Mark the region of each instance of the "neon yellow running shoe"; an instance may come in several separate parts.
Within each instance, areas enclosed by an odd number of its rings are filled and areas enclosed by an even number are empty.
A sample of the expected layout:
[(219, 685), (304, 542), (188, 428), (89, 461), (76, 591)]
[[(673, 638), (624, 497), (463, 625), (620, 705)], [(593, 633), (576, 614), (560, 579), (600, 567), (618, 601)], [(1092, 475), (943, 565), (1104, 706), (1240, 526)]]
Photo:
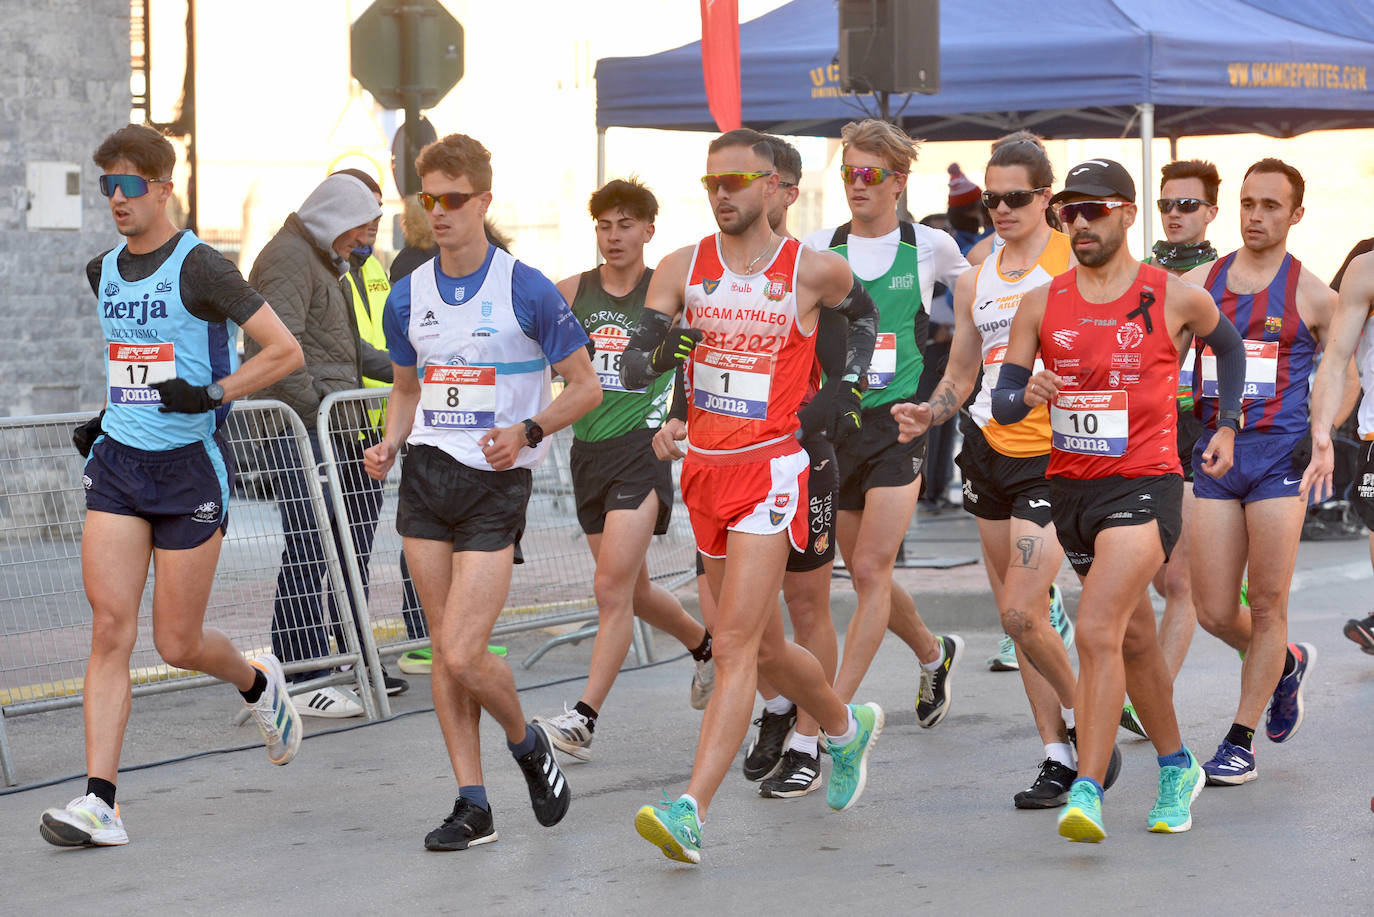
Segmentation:
[(1103, 825), (1101, 807), (1103, 801), (1094, 786), (1085, 779), (1077, 779), (1071, 786), (1068, 801), (1058, 820), (1058, 833), (1069, 840), (1077, 842), (1098, 843), (1107, 836)]
[(682, 797), (674, 801), (668, 800), (666, 793), (661, 804), (642, 806), (635, 818), (635, 827), (640, 836), (660, 849), (667, 858), (678, 861), (693, 864), (700, 864), (701, 826), (694, 804)]

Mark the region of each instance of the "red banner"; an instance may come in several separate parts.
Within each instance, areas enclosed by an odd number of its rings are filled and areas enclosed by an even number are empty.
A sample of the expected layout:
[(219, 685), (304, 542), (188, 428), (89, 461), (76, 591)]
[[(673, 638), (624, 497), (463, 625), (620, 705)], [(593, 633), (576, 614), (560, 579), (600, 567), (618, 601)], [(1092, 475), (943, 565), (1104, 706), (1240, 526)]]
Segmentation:
[(738, 0), (700, 0), (702, 27), (702, 62), (704, 86), (710, 111), (719, 129), (723, 132), (742, 127), (741, 110)]

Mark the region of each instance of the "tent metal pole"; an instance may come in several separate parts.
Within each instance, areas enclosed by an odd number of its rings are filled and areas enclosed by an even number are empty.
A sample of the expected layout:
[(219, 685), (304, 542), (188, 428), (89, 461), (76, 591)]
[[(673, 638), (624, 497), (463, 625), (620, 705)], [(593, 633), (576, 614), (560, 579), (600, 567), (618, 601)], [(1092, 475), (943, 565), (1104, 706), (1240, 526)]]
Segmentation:
[(1152, 145), (1154, 137), (1154, 103), (1143, 103), (1138, 106), (1140, 122), (1140, 133), (1142, 149), (1142, 184), (1139, 211), (1142, 228), (1144, 255), (1149, 256), (1153, 245), (1153, 189), (1154, 175), (1152, 155)]
[[(595, 188), (600, 189), (605, 183), (606, 159), (606, 129), (598, 126), (597, 135), (596, 168), (596, 177)], [(599, 266), (602, 262), (599, 245), (596, 247), (594, 264)]]

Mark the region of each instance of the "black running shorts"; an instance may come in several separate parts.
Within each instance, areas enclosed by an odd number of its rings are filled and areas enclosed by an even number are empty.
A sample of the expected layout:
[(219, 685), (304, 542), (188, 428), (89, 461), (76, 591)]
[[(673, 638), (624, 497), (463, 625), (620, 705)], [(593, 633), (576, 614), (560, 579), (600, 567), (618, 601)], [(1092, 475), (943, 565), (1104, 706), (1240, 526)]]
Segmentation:
[(1059, 540), (1076, 572), (1086, 576), (1093, 564), (1096, 536), (1106, 528), (1145, 524), (1153, 520), (1157, 523), (1166, 562), (1178, 540), (1182, 524), (1183, 479), (1179, 474), (1126, 478), (1117, 476), (1096, 479), (1050, 478), (1050, 489), (1053, 520)]
[(841, 510), (863, 510), (866, 491), (876, 487), (900, 487), (909, 484), (921, 475), (926, 454), (927, 435), (923, 434), (907, 443), (898, 442), (898, 422), (891, 416), (889, 404), (879, 408), (863, 411), (861, 431), (841, 441), (835, 448), (840, 474), (837, 508)]
[(823, 436), (816, 436), (801, 443), (809, 456), (810, 470), (808, 482), (808, 531), (806, 547), (804, 551), (791, 550), (786, 567), (787, 572), (810, 572), (834, 561), (835, 552), (834, 521), (835, 513), (835, 499), (839, 481), (839, 474), (834, 448)]
[(1052, 518), (1049, 482), (1045, 475), (1050, 456), (1013, 457), (1002, 454), (988, 444), (980, 427), (967, 416), (961, 418), (960, 429), (963, 435), (963, 446), (956, 460), (964, 481), (963, 508), (977, 518), (998, 521), (1014, 518), (1023, 519), (1041, 527), (1049, 524)]
[(658, 511), (654, 528), (654, 535), (664, 535), (668, 529), (673, 503), (672, 471), (671, 462), (659, 460), (652, 449), (652, 439), (657, 430), (644, 428), (602, 441), (586, 442), (575, 439), (570, 449), (570, 466), (579, 523), (585, 534), (599, 534), (604, 531), (606, 515), (614, 510), (632, 510), (640, 507), (651, 491), (658, 496)]
[(1358, 516), (1367, 528), (1374, 532), (1374, 441), (1361, 442), (1359, 454), (1360, 460), (1357, 468), (1351, 495), (1351, 503)]
[(525, 515), (532, 489), (532, 471), (526, 467), (500, 471), (477, 470), (461, 463), (444, 451), (431, 445), (411, 445), (404, 459), (398, 498), (396, 527), (399, 534), (406, 537), (452, 543), (454, 551), (496, 552), (514, 544), (519, 561), (519, 541), (525, 528)]

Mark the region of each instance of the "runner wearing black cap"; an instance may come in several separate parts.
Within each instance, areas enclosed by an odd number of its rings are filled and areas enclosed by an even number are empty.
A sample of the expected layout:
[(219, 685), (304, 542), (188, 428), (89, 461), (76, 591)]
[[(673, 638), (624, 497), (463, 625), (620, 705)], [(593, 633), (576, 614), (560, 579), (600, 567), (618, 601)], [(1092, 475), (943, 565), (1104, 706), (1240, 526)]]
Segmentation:
[[(1084, 586), (1078, 609), (1079, 676), (1076, 699), (1080, 765), (1059, 823), (1059, 834), (1071, 840), (1095, 842), (1103, 840), (1102, 787), (1127, 686), (1156, 749), (1161, 770), (1157, 801), (1146, 822), (1151, 832), (1176, 833), (1191, 828), (1191, 802), (1203, 785), (1201, 765), (1182, 743), (1172, 701), (1172, 681), (1159, 646), (1146, 585), (1171, 550), (1178, 533), (1182, 484), (1175, 443), (1173, 397), (1181, 350), (1192, 333), (1201, 336), (1217, 352), (1223, 420), (1201, 458), (1209, 476), (1229, 470), (1234, 419), (1243, 382), (1244, 354), (1239, 337), (1206, 294), (1130, 257), (1124, 236), (1137, 217), (1134, 183), (1120, 163), (1092, 159), (1069, 170), (1064, 189), (1051, 199), (1070, 237), (1078, 266), (1025, 295), (1020, 302), (992, 404), (997, 423), (1015, 424), (1040, 404), (1050, 404), (1052, 451), (1048, 472), (1055, 530)], [(1037, 350), (1047, 369), (1030, 376)]]

